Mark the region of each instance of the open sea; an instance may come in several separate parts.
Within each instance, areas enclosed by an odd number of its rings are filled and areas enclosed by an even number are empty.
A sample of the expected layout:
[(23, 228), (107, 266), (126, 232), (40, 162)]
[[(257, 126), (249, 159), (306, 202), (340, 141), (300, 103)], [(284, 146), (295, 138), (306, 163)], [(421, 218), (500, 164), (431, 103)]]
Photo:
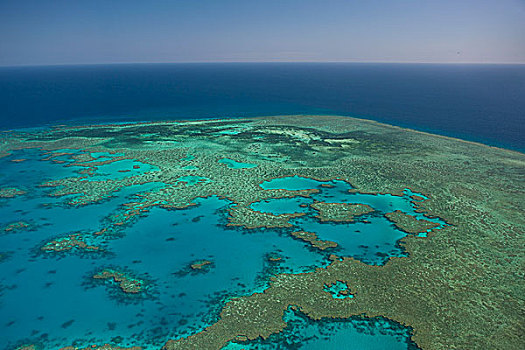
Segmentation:
[(135, 120), (153, 120), (256, 116), (294, 114), (334, 114), (358, 117), (517, 150), (525, 151), (524, 123), (525, 119), (525, 65), (384, 64), (344, 63), (205, 63), (201, 64), (147, 64), (23, 67), (0, 67), (0, 129), (31, 127), (62, 123), (75, 124)]

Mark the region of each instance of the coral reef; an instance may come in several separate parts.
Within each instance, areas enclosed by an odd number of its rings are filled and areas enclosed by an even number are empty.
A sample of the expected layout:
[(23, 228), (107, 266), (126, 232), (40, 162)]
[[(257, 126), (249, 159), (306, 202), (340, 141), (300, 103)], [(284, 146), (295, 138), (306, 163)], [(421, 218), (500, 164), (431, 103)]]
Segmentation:
[(111, 280), (117, 283), (120, 288), (124, 293), (135, 294), (142, 292), (144, 285), (144, 281), (129, 276), (129, 274), (111, 269), (105, 269), (100, 272), (92, 276), (93, 279)]
[[(394, 211), (387, 215), (399, 228), (407, 232), (430, 230), (426, 238), (409, 235), (397, 243), (406, 251), (406, 257), (389, 259), (384, 266), (372, 266), (351, 258), (334, 258), (329, 265), (308, 273), (276, 275), (264, 292), (229, 299), (222, 310), (219, 319), (201, 332), (165, 343), (164, 349), (219, 349), (232, 340), (266, 338), (285, 329), (283, 314), (293, 304), (311, 319), (366, 317), (385, 317), (413, 330), (412, 339), (422, 349), (516, 349), (522, 347), (523, 311), (523, 267), (525, 222), (522, 215), (525, 210), (524, 189), (525, 154), (352, 118), (331, 116), (277, 116), (248, 119), (58, 127), (46, 132), (9, 133), (0, 147), (0, 155), (23, 149), (39, 148), (45, 151), (73, 150), (119, 154), (107, 160), (78, 157), (69, 165), (92, 170), (78, 176), (49, 181), (41, 185), (53, 188), (50, 195), (58, 197), (68, 195), (66, 203), (73, 206), (99, 203), (130, 186), (158, 183), (164, 184), (163, 189), (146, 191), (138, 204), (131, 204), (128, 214), (114, 221), (124, 223), (153, 206), (169, 209), (179, 209), (194, 205), (197, 198), (217, 196), (231, 202), (227, 225), (249, 229), (274, 228), (291, 231), (293, 219), (305, 213), (276, 215), (253, 211), (249, 205), (254, 202), (274, 198), (307, 196), (317, 190), (262, 189), (261, 184), (272, 179), (295, 176), (322, 181), (337, 179), (350, 183), (357, 193), (403, 195), (407, 187), (425, 196), (411, 196), (419, 214), (442, 219), (448, 224), (436, 231), (435, 224)], [(371, 212), (370, 208), (358, 203), (351, 204), (319, 202), (312, 204), (321, 221), (352, 222), (357, 217)], [(125, 172), (114, 178), (96, 178), (102, 165), (126, 160), (151, 165), (146, 171)], [(353, 298), (336, 299), (324, 287), (340, 280), (351, 287)], [(81, 246), (81, 237), (72, 237), (66, 241), (54, 240), (58, 250)], [(236, 169), (217, 162), (225, 157), (256, 167)], [(22, 194), (21, 189), (0, 189), (0, 197), (6, 198)], [(121, 283), (125, 277), (109, 273), (100, 275)], [(146, 139), (129, 135), (153, 135)], [(318, 237), (302, 235), (314, 242)], [(182, 181), (199, 178), (207, 181)], [(194, 158), (183, 160), (190, 153)]]
[(14, 197), (22, 195), (26, 193), (25, 191), (15, 188), (0, 188), (0, 198), (14, 198)]
[(45, 243), (40, 249), (45, 252), (62, 252), (71, 250), (75, 248), (88, 251), (96, 251), (100, 249), (99, 247), (87, 244), (83, 238), (81, 234), (72, 234), (65, 237), (58, 238), (49, 242)]
[(332, 248), (337, 247), (338, 244), (335, 242), (318, 240), (318, 238), (316, 234), (311, 232), (299, 231), (295, 231), (290, 234), (295, 237), (311, 244), (311, 246), (312, 246), (321, 250), (324, 250), (328, 248)]
[(310, 206), (320, 213), (316, 216), (322, 222), (334, 221), (332, 222), (351, 222), (355, 220), (355, 217), (370, 213), (374, 211), (374, 209), (367, 205), (358, 203), (354, 204), (344, 203), (333, 203), (315, 202)]
[(200, 260), (195, 262), (190, 265), (191, 269), (196, 270), (201, 270), (206, 267), (212, 264), (212, 262), (208, 260)]
[(390, 213), (386, 213), (385, 216), (386, 218), (394, 223), (396, 227), (405, 232), (414, 234), (428, 231), (440, 226), (441, 224), (422, 219), (418, 219), (415, 217), (402, 212), (402, 211), (397, 210)]
[(24, 221), (20, 221), (12, 223), (11, 223), (7, 225), (3, 228), (3, 231), (7, 233), (12, 233), (21, 231), (27, 229), (32, 226), (30, 224)]

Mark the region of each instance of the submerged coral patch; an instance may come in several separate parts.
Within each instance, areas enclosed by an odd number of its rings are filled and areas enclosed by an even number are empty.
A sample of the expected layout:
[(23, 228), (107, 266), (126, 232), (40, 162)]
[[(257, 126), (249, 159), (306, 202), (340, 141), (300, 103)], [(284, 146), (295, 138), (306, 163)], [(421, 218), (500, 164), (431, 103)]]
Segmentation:
[(26, 192), (17, 188), (0, 188), (0, 198), (12, 198), (25, 194)]
[(58, 253), (68, 251), (76, 248), (77, 249), (88, 251), (99, 251), (100, 247), (88, 244), (82, 234), (76, 233), (63, 237), (57, 238), (46, 243), (40, 248), (41, 251), (50, 253), (51, 252)]
[(93, 275), (93, 279), (109, 280), (117, 283), (119, 287), (124, 293), (135, 294), (139, 293), (143, 291), (145, 282), (139, 279), (131, 277), (128, 273), (123, 272), (112, 269), (105, 269)]
[(6, 233), (13, 233), (29, 229), (31, 226), (28, 222), (22, 221), (18, 221), (9, 224), (4, 227), (3, 230)]
[(203, 270), (208, 268), (212, 266), (213, 264), (211, 261), (207, 260), (199, 260), (194, 262), (190, 265), (191, 269), (196, 270)]

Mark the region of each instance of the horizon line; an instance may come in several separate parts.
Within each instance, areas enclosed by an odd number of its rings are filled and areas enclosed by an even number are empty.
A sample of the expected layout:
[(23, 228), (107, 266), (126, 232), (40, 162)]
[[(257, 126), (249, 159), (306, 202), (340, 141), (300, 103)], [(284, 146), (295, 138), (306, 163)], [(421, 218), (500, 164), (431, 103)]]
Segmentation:
[(120, 65), (141, 65), (186, 64), (264, 64), (295, 63), (312, 64), (310, 63), (331, 64), (404, 64), (427, 65), (525, 65), (525, 62), (449, 62), (441, 62), (437, 61), (433, 62), (409, 61), (324, 61), (311, 61), (276, 60), (272, 61), (178, 61), (156, 62), (108, 62), (86, 63), (67, 63), (45, 64), (24, 64), (0, 65), (0, 68), (11, 68), (34, 67), (49, 67), (72, 66), (97, 66)]

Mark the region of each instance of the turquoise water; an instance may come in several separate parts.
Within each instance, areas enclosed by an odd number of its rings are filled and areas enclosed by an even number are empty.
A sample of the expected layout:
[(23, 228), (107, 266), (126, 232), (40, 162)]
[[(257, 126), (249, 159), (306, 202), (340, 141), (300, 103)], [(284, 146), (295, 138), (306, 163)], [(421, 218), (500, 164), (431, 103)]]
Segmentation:
[(304, 197), (295, 197), (293, 198), (286, 198), (270, 199), (252, 203), (251, 208), (256, 211), (278, 215), (284, 214), (303, 213), (309, 212), (311, 210), (307, 207), (313, 203), (313, 199)]
[(288, 309), (283, 318), (289, 324), (281, 333), (272, 335), (266, 340), (258, 340), (238, 343), (230, 342), (223, 350), (279, 349), (331, 350), (335, 349), (354, 350), (398, 350), (417, 349), (416, 345), (410, 340), (410, 332), (398, 324), (382, 318), (352, 318), (348, 320), (326, 319), (319, 321), (313, 321), (309, 319), (300, 312)]
[(140, 174), (146, 172), (159, 170), (157, 167), (144, 163), (135, 160), (125, 159), (123, 160), (114, 161), (110, 163), (97, 166), (96, 171), (91, 179), (99, 181), (100, 180), (109, 180), (107, 179), (115, 180)]
[[(29, 191), (28, 195), (1, 201), (0, 210), (0, 225), (7, 224), (14, 217), (34, 222), (35, 229), (14, 234), (0, 234), (0, 250), (12, 252), (8, 260), (4, 261), (0, 273), (0, 284), (4, 286), (0, 300), (0, 332), (10, 336), (0, 338), (0, 347), (4, 348), (22, 341), (43, 341), (47, 350), (71, 344), (76, 340), (80, 345), (107, 342), (119, 336), (124, 337), (119, 345), (144, 344), (156, 349), (171, 337), (177, 337), (195, 332), (216, 319), (224, 298), (261, 291), (267, 286), (268, 275), (280, 272), (300, 273), (327, 264), (328, 260), (324, 255), (306, 250), (301, 242), (290, 239), (278, 231), (267, 230), (248, 235), (237, 229), (225, 229), (225, 210), (231, 204), (215, 197), (197, 200), (198, 206), (174, 211), (155, 209), (126, 229), (123, 237), (102, 242), (110, 254), (94, 254), (78, 252), (44, 255), (37, 249), (49, 240), (75, 232), (92, 232), (100, 230), (108, 216), (119, 212), (122, 204), (134, 200), (131, 196), (135, 193), (151, 190), (154, 185), (120, 191), (112, 198), (99, 204), (75, 208), (63, 205), (64, 198), (46, 197), (47, 189), (37, 188), (41, 180), (59, 175), (63, 177), (75, 175), (75, 168), (34, 160), (15, 164), (5, 158), (0, 160), (3, 171), (0, 184), (18, 185)], [(126, 269), (151, 281), (147, 296), (139, 298), (131, 298), (112, 287), (93, 283), (89, 278), (94, 272), (108, 266)], [(207, 259), (213, 262), (214, 267), (204, 274), (187, 273), (189, 264), (198, 259)], [(268, 262), (268, 254), (283, 257), (277, 264)], [(28, 158), (38, 159), (38, 152), (22, 152)], [(46, 208), (41, 203), (51, 203)]]
[[(78, 175), (79, 167), (67, 166), (71, 161), (61, 164), (40, 160), (46, 156), (37, 150), (17, 151), (10, 157), (0, 158), (0, 187), (17, 187), (26, 191), (26, 195), (0, 201), (0, 228), (19, 219), (32, 224), (29, 230), (0, 234), (0, 251), (10, 253), (0, 264), (0, 335), (0, 348), (11, 348), (24, 342), (39, 343), (47, 350), (73, 344), (77, 346), (110, 342), (122, 346), (141, 344), (146, 349), (159, 348), (166, 340), (195, 333), (217, 320), (221, 308), (229, 298), (263, 291), (268, 285), (269, 277), (277, 273), (302, 273), (327, 265), (329, 253), (313, 249), (305, 242), (291, 238), (288, 230), (247, 230), (226, 227), (227, 209), (233, 204), (217, 197), (195, 200), (197, 205), (179, 211), (154, 208), (119, 228), (110, 236), (92, 236), (93, 232), (99, 231), (111, 222), (110, 218), (124, 212), (123, 204), (141, 200), (134, 195), (164, 187), (161, 182), (127, 187), (97, 204), (75, 207), (63, 204), (73, 196), (57, 197), (47, 196), (53, 189), (40, 187), (41, 182)], [(310, 198), (273, 199), (253, 204), (254, 209), (274, 213), (303, 212), (308, 215), (294, 220), (295, 226), (317, 232), (320, 238), (337, 241), (340, 245), (335, 251), (340, 255), (354, 256), (368, 263), (380, 264), (389, 256), (403, 254), (394, 244), (403, 234), (394, 230), (378, 216), (366, 216), (373, 223), (337, 224), (321, 224), (311, 216), (310, 204), (315, 200), (360, 201), (369, 203), (377, 210), (401, 209), (413, 214), (408, 191), (404, 197), (364, 195), (349, 193), (350, 185), (338, 180), (328, 182), (333, 188), (321, 187), (322, 182), (306, 178), (293, 177), (272, 180), (261, 185), (266, 187), (315, 188), (321, 191)], [(316, 349), (331, 343), (381, 344), (391, 347), (396, 344), (406, 348), (406, 335), (384, 336), (377, 332), (384, 326), (372, 324), (366, 326), (378, 334), (364, 336), (356, 330), (356, 321), (334, 323), (338, 326), (328, 326), (323, 322), (308, 323), (299, 315), (288, 315), (290, 323), (290, 338)], [(120, 269), (144, 280), (148, 288), (138, 295), (126, 295), (115, 284), (91, 279), (92, 275), (104, 268)], [(65, 253), (43, 253), (39, 248), (51, 240), (67, 236), (73, 233), (85, 234), (87, 243), (103, 247), (103, 252), (87, 252), (75, 249)], [(129, 160), (125, 163), (115, 162), (98, 168), (93, 176), (119, 177), (136, 173), (120, 173), (117, 169), (133, 167), (136, 163)], [(191, 270), (190, 265), (199, 259), (212, 261), (211, 267), (200, 271)], [(207, 180), (194, 175), (178, 179), (192, 185)], [(327, 290), (337, 296), (344, 287), (336, 284)], [(155, 169), (140, 164), (139, 171), (151, 171)], [(29, 159), (19, 164), (9, 161), (17, 158)], [(357, 227), (364, 232), (360, 235), (352, 232)], [(268, 257), (280, 257), (280, 261), (270, 261)], [(378, 233), (388, 228), (389, 234)]]
[(244, 169), (257, 167), (257, 164), (249, 163), (238, 162), (234, 160), (227, 158), (222, 158), (224, 159), (221, 159), (217, 162), (224, 164), (230, 168), (235, 169)]
[[(104, 289), (85, 289), (86, 275), (109, 257), (101, 257), (100, 260), (74, 254), (65, 257), (55, 256), (47, 258), (39, 252), (40, 246), (51, 239), (74, 232), (86, 232), (98, 229), (100, 220), (110, 211), (126, 201), (132, 190), (122, 191), (109, 200), (97, 205), (78, 208), (62, 205), (64, 199), (45, 196), (49, 190), (37, 187), (40, 182), (57, 174), (74, 176), (74, 169), (36, 160), (30, 160), (13, 165), (6, 159), (0, 159), (2, 171), (1, 184), (22, 185), (29, 194), (1, 202), (0, 210), (1, 226), (9, 219), (25, 220), (34, 223), (34, 227), (30, 230), (12, 234), (0, 234), (0, 246), (2, 251), (12, 251), (10, 258), (2, 263), (0, 274), (0, 284), (6, 287), (2, 292), (0, 300), (0, 334), (9, 335), (0, 337), (0, 347), (5, 348), (25, 339), (32, 341), (42, 341), (47, 340), (45, 348), (53, 349), (60, 345), (69, 344), (77, 337), (90, 337), (91, 333), (99, 331), (92, 326), (107, 327), (113, 314), (132, 319), (135, 315), (133, 311), (123, 307), (117, 303), (109, 303)], [(37, 152), (23, 152), (27, 156), (33, 155)], [(135, 186), (135, 192), (139, 191), (140, 186)], [(147, 190), (149, 185), (142, 189)], [(75, 321), (68, 325), (71, 320)]]
[[(325, 285), (325, 286), (324, 290), (329, 293), (331, 294), (334, 299), (339, 299), (354, 298), (354, 295), (351, 294), (348, 285), (344, 282), (340, 281), (336, 281), (334, 284), (330, 285)], [(345, 294), (341, 292), (343, 292), (348, 292)]]
[[(387, 213), (400, 210), (419, 219), (423, 219), (441, 224), (440, 228), (446, 226), (445, 222), (438, 218), (429, 218), (415, 211), (414, 201), (410, 196), (415, 195), (425, 196), (406, 189), (403, 196), (395, 196), (388, 194), (365, 194), (354, 192), (349, 192), (353, 189), (350, 184), (342, 180), (322, 181), (296, 176), (291, 176), (269, 180), (260, 184), (263, 189), (301, 190), (308, 189), (316, 189), (320, 192), (311, 194), (309, 198), (302, 197), (271, 199), (253, 203), (250, 207), (254, 210), (277, 215), (288, 213), (305, 213), (309, 214), (291, 220), (294, 229), (316, 233), (319, 239), (337, 242), (338, 246), (327, 250), (340, 256), (354, 257), (368, 264), (379, 265), (383, 264), (392, 256), (405, 256), (405, 251), (396, 243), (408, 234), (400, 230), (383, 215)], [(308, 206), (315, 201), (330, 203), (355, 203), (368, 205), (374, 209), (372, 213), (356, 217), (354, 222), (322, 222), (313, 217), (318, 213)], [(425, 237), (427, 232), (422, 232), (417, 236)]]

